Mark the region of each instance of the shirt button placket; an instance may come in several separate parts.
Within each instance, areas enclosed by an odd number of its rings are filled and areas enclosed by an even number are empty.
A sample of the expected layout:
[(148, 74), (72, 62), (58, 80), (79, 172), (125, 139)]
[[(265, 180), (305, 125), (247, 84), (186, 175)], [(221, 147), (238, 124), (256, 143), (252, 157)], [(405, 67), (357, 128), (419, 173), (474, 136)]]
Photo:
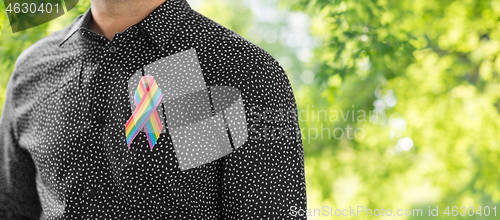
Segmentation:
[[(106, 117), (103, 111), (102, 102), (102, 98), (99, 93), (102, 89), (103, 82), (103, 77), (102, 75), (104, 70), (103, 66), (104, 60), (102, 56), (99, 57), (101, 58), (97, 60), (97, 67), (95, 71), (95, 78), (93, 88), (93, 93), (91, 101), (91, 115), (93, 125), (89, 131), (89, 141), (93, 142), (92, 144), (94, 147), (88, 149), (87, 154), (90, 157), (92, 157), (94, 153), (99, 152), (99, 145), (102, 144), (96, 137), (100, 137), (101, 136), (102, 129), (105, 123)], [(86, 183), (85, 191), (87, 195), (88, 202), (90, 203), (92, 198), (96, 197), (99, 193), (98, 190), (101, 186), (98, 181), (91, 181), (90, 178), (94, 180), (97, 179), (91, 171), (91, 169), (87, 169), (87, 171), (84, 175), (86, 176)], [(98, 164), (91, 164), (89, 166), (94, 167)]]

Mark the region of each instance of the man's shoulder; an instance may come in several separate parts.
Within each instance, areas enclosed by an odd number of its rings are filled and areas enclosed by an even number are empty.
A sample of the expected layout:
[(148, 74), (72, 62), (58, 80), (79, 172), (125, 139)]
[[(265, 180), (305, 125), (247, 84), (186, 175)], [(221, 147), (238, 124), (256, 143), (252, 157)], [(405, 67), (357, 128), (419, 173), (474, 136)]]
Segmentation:
[(240, 90), (244, 99), (251, 100), (252, 103), (258, 105), (273, 105), (285, 101), (289, 101), (293, 99), (290, 82), (284, 70), (275, 58), (270, 55), (267, 51), (231, 30), (204, 16), (195, 12), (195, 19), (191, 22), (196, 24), (195, 30), (191, 30), (198, 36), (192, 38), (199, 40), (197, 43), (203, 54), (202, 60), (209, 63), (206, 67), (210, 69), (207, 73), (217, 75), (214, 77), (206, 77), (210, 79), (215, 78), (215, 83), (232, 86)]
[[(246, 39), (237, 33), (229, 29), (209, 18), (193, 10), (193, 20), (190, 22), (194, 23), (194, 33), (205, 33), (203, 34), (198, 34), (199, 40), (208, 47), (215, 47), (219, 50), (224, 51), (223, 55), (228, 56), (228, 59), (235, 62), (234, 64), (243, 64), (247, 65), (253, 69), (257, 68), (259, 66), (270, 66), (279, 67), (278, 63), (267, 51)], [(200, 29), (207, 29), (210, 31), (201, 32)], [(235, 59), (230, 59), (232, 57)]]
[(57, 58), (59, 53), (61, 53), (61, 49), (59, 46), (60, 44), (70, 32), (72, 32), (76, 22), (79, 19), (81, 19), (81, 15), (80, 15), (69, 25), (62, 30), (56, 31), (41, 39), (36, 42), (23, 51), (19, 56), (16, 61), (15, 70), (17, 72), (33, 72), (29, 70), (40, 64), (51, 62), (51, 59)]
[[(68, 59), (76, 59), (68, 55), (76, 53), (70, 49), (58, 47), (60, 44), (71, 31), (75, 24), (74, 22), (62, 30), (53, 33), (39, 40), (23, 51), (16, 61), (15, 67), (10, 77), (7, 88), (7, 94), (12, 97), (12, 105), (22, 107), (24, 110), (31, 109), (32, 105), (42, 97), (48, 94), (75, 74), (72, 72), (60, 71), (68, 67)], [(75, 21), (80, 18), (79, 16)]]

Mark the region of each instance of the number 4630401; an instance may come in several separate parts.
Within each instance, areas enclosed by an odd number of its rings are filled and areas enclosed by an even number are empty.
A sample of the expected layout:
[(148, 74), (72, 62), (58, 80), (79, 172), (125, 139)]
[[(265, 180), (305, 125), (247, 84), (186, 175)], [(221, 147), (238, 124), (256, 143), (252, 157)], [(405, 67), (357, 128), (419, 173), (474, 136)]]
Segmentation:
[(42, 3), (38, 5), (35, 3), (27, 4), (29, 3), (21, 3), (23, 4), (17, 3), (9, 3), (6, 8), (6, 11), (9, 13), (53, 13), (51, 12), (59, 13), (59, 3), (57, 3), (53, 5), (50, 3)]
[(481, 205), (478, 209), (474, 210), (474, 207), (470, 206), (469, 207), (463, 206), (462, 205), (459, 209), (456, 205), (451, 208), (451, 213), (450, 210), (450, 206), (449, 205), (443, 213), (449, 216), (450, 216), (450, 214), (453, 216), (459, 216), (457, 215), (463, 216), (467, 216), (465, 215), (472, 216), (476, 215), (483, 216), (481, 215), (488, 216), (491, 214), (496, 217), (496, 206), (490, 209), (490, 207), (485, 205), (482, 209)]

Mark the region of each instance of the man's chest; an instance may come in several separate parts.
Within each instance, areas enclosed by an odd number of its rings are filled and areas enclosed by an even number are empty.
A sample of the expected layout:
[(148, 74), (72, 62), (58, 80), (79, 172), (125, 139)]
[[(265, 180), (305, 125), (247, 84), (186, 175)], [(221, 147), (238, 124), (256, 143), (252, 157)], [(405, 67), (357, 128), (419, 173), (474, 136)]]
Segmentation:
[[(31, 112), (31, 130), (29, 149), (43, 181), (54, 188), (58, 192), (71, 192), (72, 185), (81, 184), (98, 186), (102, 190), (127, 192), (131, 190), (147, 189), (156, 192), (161, 192), (168, 188), (179, 192), (174, 195), (186, 196), (181, 190), (216, 187), (220, 177), (217, 159), (221, 158), (242, 145), (247, 138), (245, 112), (242, 98), (239, 90), (231, 86), (210, 84), (205, 81), (207, 77), (201, 67), (197, 51), (192, 48), (168, 55), (159, 53), (141, 57), (122, 65), (116, 60), (129, 59), (126, 53), (113, 56), (91, 57), (72, 64), (70, 72), (77, 73), (64, 82), (38, 102)], [(161, 99), (156, 105), (140, 101), (154, 95), (140, 89), (145, 76), (150, 76), (158, 86), (156, 93), (161, 93)], [(135, 124), (135, 132), (127, 132), (127, 123), (135, 118), (146, 118), (145, 122)]]

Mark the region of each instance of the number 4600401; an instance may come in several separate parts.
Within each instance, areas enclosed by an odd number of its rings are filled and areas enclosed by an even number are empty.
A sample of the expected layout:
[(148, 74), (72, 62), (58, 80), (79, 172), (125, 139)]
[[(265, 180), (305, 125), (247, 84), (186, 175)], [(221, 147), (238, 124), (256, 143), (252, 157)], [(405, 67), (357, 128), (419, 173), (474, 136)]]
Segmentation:
[(55, 8), (55, 13), (59, 13), (59, 3), (57, 3), (53, 5), (50, 3), (43, 4), (38, 5), (35, 3), (27, 4), (29, 3), (21, 3), (23, 4), (17, 3), (9, 3), (6, 8), (6, 11), (9, 13), (52, 13), (54, 8)]

